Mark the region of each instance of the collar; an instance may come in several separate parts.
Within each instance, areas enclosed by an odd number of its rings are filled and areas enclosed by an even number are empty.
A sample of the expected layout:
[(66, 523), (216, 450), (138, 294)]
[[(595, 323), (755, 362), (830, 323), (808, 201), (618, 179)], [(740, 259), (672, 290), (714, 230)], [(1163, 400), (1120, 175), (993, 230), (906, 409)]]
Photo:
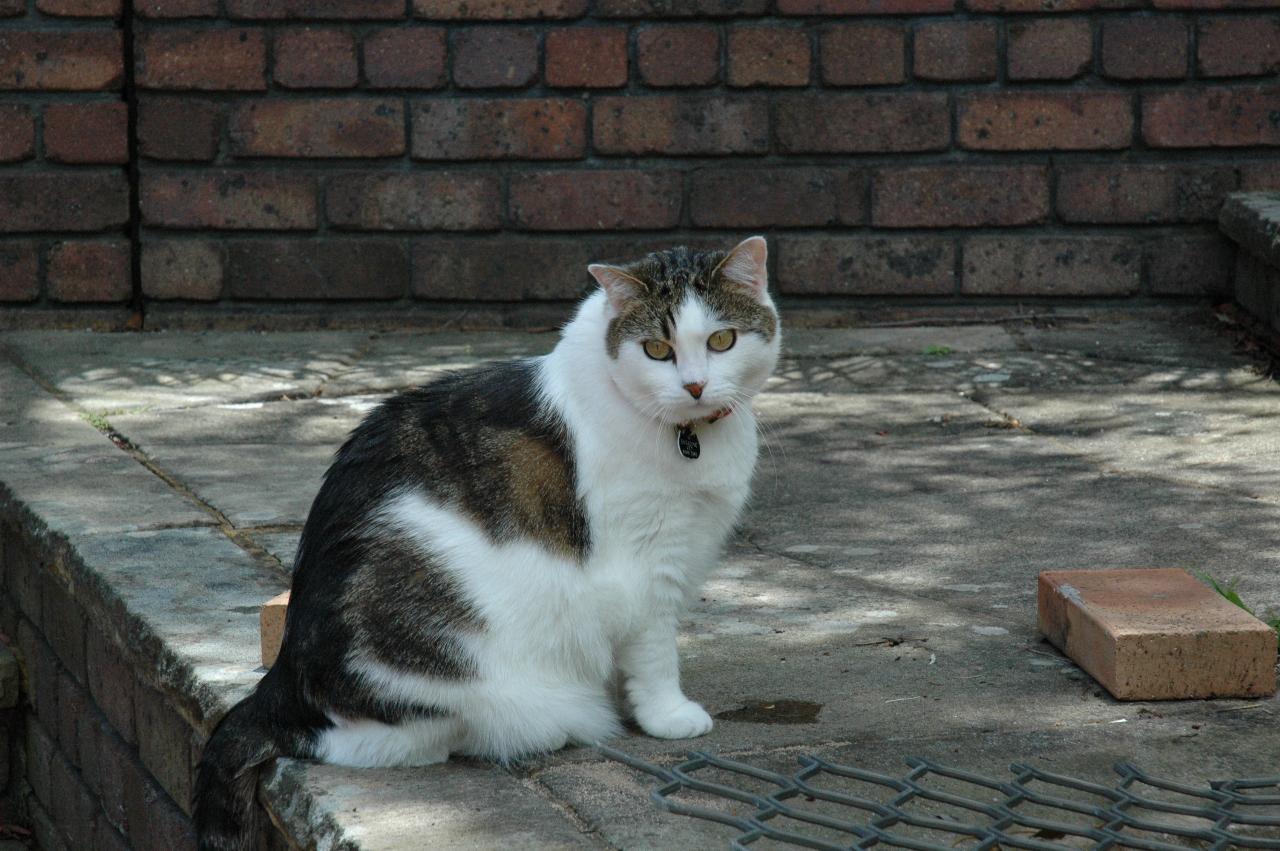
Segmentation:
[(700, 455), (700, 443), (694, 429), (696, 425), (714, 423), (729, 416), (732, 412), (731, 407), (723, 407), (705, 417), (680, 423), (676, 426), (678, 451), (688, 460), (696, 460)]

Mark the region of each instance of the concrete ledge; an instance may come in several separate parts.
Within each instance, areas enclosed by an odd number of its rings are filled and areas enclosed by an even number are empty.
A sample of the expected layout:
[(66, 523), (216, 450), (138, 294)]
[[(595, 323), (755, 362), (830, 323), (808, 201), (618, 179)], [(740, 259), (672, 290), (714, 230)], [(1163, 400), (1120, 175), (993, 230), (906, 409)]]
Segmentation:
[(1223, 232), (1238, 244), (1235, 271), (1235, 299), (1244, 308), (1273, 331), (1280, 331), (1280, 192), (1234, 193), (1228, 197), (1219, 214), (1219, 223)]

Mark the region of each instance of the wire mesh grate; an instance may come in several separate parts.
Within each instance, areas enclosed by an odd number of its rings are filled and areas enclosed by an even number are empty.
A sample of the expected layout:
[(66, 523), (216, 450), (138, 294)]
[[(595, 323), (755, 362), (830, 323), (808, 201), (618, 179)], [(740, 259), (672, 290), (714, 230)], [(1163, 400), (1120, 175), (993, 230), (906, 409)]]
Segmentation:
[(1280, 849), (1280, 776), (1219, 781), (1199, 787), (1156, 778), (1129, 763), (1116, 763), (1117, 780), (1107, 785), (1049, 772), (1025, 764), (1013, 763), (1010, 779), (1000, 780), (915, 757), (906, 759), (909, 770), (899, 778), (805, 755), (799, 757), (800, 769), (790, 776), (700, 751), (676, 766), (667, 769), (613, 748), (601, 746), (601, 754), (660, 780), (650, 794), (659, 807), (672, 813), (722, 823), (740, 831), (729, 847), (742, 850), (755, 843), (818, 849), (858, 849), (879, 846), (937, 851), (1017, 848), (1044, 851), (1127, 848), (1161, 851), (1244, 848)]

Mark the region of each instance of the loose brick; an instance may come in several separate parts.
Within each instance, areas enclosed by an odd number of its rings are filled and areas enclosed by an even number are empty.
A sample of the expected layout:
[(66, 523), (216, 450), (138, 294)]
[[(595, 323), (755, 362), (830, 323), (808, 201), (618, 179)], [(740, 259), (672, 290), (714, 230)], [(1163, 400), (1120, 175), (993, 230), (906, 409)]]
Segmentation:
[(272, 666), (278, 656), (282, 640), (289, 601), (291, 596), (289, 591), (285, 591), (264, 603), (260, 615), (260, 648), (262, 665), (268, 669)]
[(367, 19), (374, 20), (403, 18), (405, 9), (403, 0), (226, 0), (227, 15), (232, 18), (277, 20), (282, 19), (337, 19), (352, 20)]
[(450, 99), (415, 102), (412, 111), (412, 153), (414, 158), (429, 160), (514, 159), (578, 159), (584, 155), (586, 130), (586, 109), (583, 102), (569, 99), (526, 99), (512, 100)]
[(275, 65), (273, 75), (274, 82), (285, 88), (351, 88), (358, 82), (358, 73), (355, 40), (349, 31), (313, 28), (283, 30), (276, 35), (274, 45)]
[(671, 228), (678, 224), (681, 210), (682, 180), (677, 172), (619, 170), (615, 171), (566, 171), (521, 173), (510, 177), (510, 213), (515, 226), (531, 230), (614, 230)]
[(366, 37), (363, 44), (364, 68), (367, 84), (373, 88), (394, 88), (433, 89), (443, 87), (447, 81), (446, 61), (447, 49), (444, 29), (423, 27), (408, 29), (397, 28), (381, 30)]
[(728, 38), (728, 84), (735, 87), (768, 86), (784, 87), (805, 86), (809, 83), (810, 47), (808, 34), (802, 29), (751, 26), (731, 28)]
[(13, 162), (25, 160), (35, 155), (35, 120), (31, 109), (27, 105), (7, 103), (0, 105), (0, 162)]
[(1049, 190), (1048, 169), (1041, 166), (939, 166), (879, 169), (873, 177), (871, 223), (878, 227), (965, 227), (1025, 225), (1045, 221), (1049, 212)]
[[(124, 241), (98, 242), (67, 241), (55, 244), (49, 252), (47, 274), (49, 296), (56, 302), (126, 302), (132, 295), (129, 245)], [(83, 677), (83, 645), (79, 650), (79, 676)], [(68, 653), (74, 648), (74, 644), (67, 643)], [(71, 642), (75, 636), (68, 636), (66, 641)], [(76, 659), (64, 660), (69, 664)], [(84, 630), (81, 622), (79, 629)]]
[(332, 238), (319, 242), (309, 239), (232, 241), (227, 244), (227, 296), (232, 298), (302, 300), (399, 298), (405, 295), (410, 274), (407, 252), (400, 241), (364, 238), (356, 239)]
[(998, 236), (970, 238), (964, 242), (961, 293), (968, 295), (1034, 296), (1089, 296), (1132, 295), (1138, 291), (1141, 267), (1140, 250), (1128, 240), (1108, 237), (1048, 237)]
[(239, 156), (364, 158), (401, 155), (405, 150), (402, 102), (398, 99), (374, 98), (349, 99), (317, 98), (313, 99), (264, 100), (241, 103), (234, 108), (229, 119), (229, 135), (232, 152)]
[(689, 17), (724, 17), (757, 16), (765, 13), (768, 0), (680, 0), (676, 2), (669, 0), (598, 0), (593, 13), (601, 17), (655, 17), (666, 18)]
[(777, 240), (777, 285), (783, 294), (852, 295), (933, 295), (952, 294), (955, 290), (955, 248), (952, 240), (936, 237), (890, 237), (833, 236), (829, 237), (782, 237)]
[(141, 266), (141, 279), (143, 294), (150, 298), (213, 301), (221, 297), (223, 286), (224, 260), (221, 244), (211, 240), (160, 240), (144, 242), (142, 247)]
[(1000, 92), (965, 95), (958, 98), (958, 141), (962, 147), (980, 150), (1058, 150), (1123, 149), (1131, 143), (1133, 132), (1133, 119), (1130, 94), (1122, 92), (1040, 92), (1034, 93)]
[(1007, 69), (1010, 80), (1062, 80), (1073, 79), (1085, 73), (1092, 63), (1092, 34), (1089, 21), (1082, 18), (1038, 19), (1033, 21), (1010, 23), (1007, 30)]
[(46, 158), (55, 162), (119, 164), (128, 160), (127, 129), (127, 106), (119, 102), (101, 103), (59, 103), (46, 105), (43, 112), (44, 122), (43, 140)]
[(508, 20), (531, 19), (562, 19), (579, 17), (587, 10), (588, 0), (414, 0), (414, 14), (419, 17), (447, 20)]
[(137, 82), (142, 88), (155, 89), (233, 91), (265, 90), (266, 46), (262, 31), (254, 29), (203, 29), (197, 30), (167, 29), (141, 33), (138, 40)]
[(0, 174), (0, 232), (79, 231), (95, 231), (119, 226), (128, 222), (128, 192), (124, 175), (118, 171), (34, 172)]
[(661, 25), (644, 28), (637, 34), (637, 63), (641, 78), (646, 85), (656, 87), (687, 87), (712, 85), (720, 79), (720, 37), (718, 28), (702, 25)]
[(914, 39), (914, 75), (920, 79), (940, 81), (985, 81), (995, 79), (997, 67), (996, 30), (993, 23), (976, 21), (941, 21), (920, 23), (916, 28)]
[(180, 97), (145, 95), (138, 98), (138, 142), (140, 155), (152, 159), (186, 161), (212, 161), (217, 155), (222, 131), (226, 120), (225, 107), (220, 103)]
[(800, 95), (775, 103), (777, 145), (785, 153), (853, 153), (945, 150), (950, 142), (950, 120), (947, 94), (931, 92), (877, 95), (838, 94)]
[(915, 15), (952, 12), (957, 6), (955, 0), (778, 0), (778, 11), (782, 15)]
[(191, 796), (191, 751), (190, 747), (191, 727), (173, 709), (162, 694), (152, 689), (144, 688), (139, 690), (136, 701), (139, 742), (139, 754), (142, 762), (173, 801), (189, 815)]
[(1178, 79), (1186, 76), (1188, 68), (1188, 37), (1186, 24), (1178, 18), (1141, 18), (1106, 19), (1101, 26), (1102, 70), (1105, 76), (1117, 79)]
[(1198, 21), (1198, 47), (1197, 51), (1198, 69), (1201, 76), (1214, 77), (1258, 76), (1274, 74), (1280, 70), (1280, 18), (1273, 14), (1265, 16), (1202, 17)]
[(1057, 208), (1064, 221), (1070, 222), (1115, 224), (1132, 223), (1214, 221), (1225, 195), (1234, 190), (1236, 182), (1234, 170), (1229, 167), (1179, 167), (1159, 165), (1126, 165), (1067, 166), (1058, 177)]
[(460, 88), (518, 88), (528, 86), (538, 77), (538, 34), (531, 28), (488, 28), (466, 29), (457, 33), (454, 39), (453, 80)]
[(218, 0), (135, 0), (133, 7), (138, 15), (147, 18), (163, 19), (191, 17), (200, 18), (216, 17), (219, 13), (218, 6)]
[(0, 89), (86, 91), (119, 89), (123, 79), (123, 58), (122, 35), (120, 31), (90, 30), (53, 32), (11, 29), (0, 35)]
[(37, 0), (37, 8), (42, 14), (57, 17), (115, 17), (121, 13), (121, 0)]
[(461, 172), (358, 174), (340, 176), (327, 179), (325, 192), (328, 219), (334, 227), (367, 230), (494, 230), (501, 226), (502, 196), (501, 177), (495, 173)]
[(865, 24), (831, 25), (822, 31), (820, 43), (822, 80), (828, 85), (853, 86), (897, 84), (905, 80), (905, 36), (903, 28), (889, 25)]
[(1231, 294), (1231, 271), (1234, 252), (1230, 241), (1217, 234), (1185, 234), (1175, 239), (1161, 238), (1148, 243), (1144, 250), (1146, 272), (1151, 294), (1158, 296), (1227, 296)]
[(1275, 631), (1199, 582), (1184, 570), (1173, 569), (1055, 570), (1040, 573), (1038, 585), (1039, 627), (1045, 636), (1102, 684), (1116, 699), (1145, 700), (1232, 697), (1266, 697), (1275, 693), (1277, 644)]
[[(52, 573), (46, 573), (42, 585), (42, 631), (62, 664), (81, 682), (85, 681), (86, 672), (85, 649), (85, 619), (79, 605), (65, 586)], [(76, 241), (57, 244), (50, 252), (48, 276), (56, 297), (56, 278), (94, 279), (99, 271), (108, 278), (119, 263), (112, 256), (123, 253), (127, 275), (127, 245), (123, 243), (89, 242)], [(93, 263), (103, 263), (101, 270), (94, 270)]]
[(597, 100), (593, 112), (593, 142), (598, 153), (630, 155), (654, 154), (667, 155), (753, 153), (766, 153), (769, 147), (767, 106), (763, 101), (744, 98), (712, 96), (672, 96), (601, 97)]
[(854, 170), (786, 167), (765, 170), (752, 168), (704, 169), (693, 173), (690, 183), (691, 218), (694, 226), (730, 228), (796, 227), (864, 224), (866, 217), (866, 174)]
[(546, 59), (545, 76), (547, 85), (561, 87), (606, 88), (625, 85), (628, 79), (627, 32), (622, 28), (576, 28), (550, 31), (547, 35), (545, 43)]
[(7, 302), (33, 301), (39, 294), (39, 268), (38, 248), (35, 242), (27, 240), (20, 241), (0, 241), (0, 301)]
[(307, 175), (279, 172), (218, 170), (209, 172), (147, 172), (143, 174), (140, 189), (140, 204), (144, 223), (155, 227), (282, 230), (314, 228), (317, 224), (315, 179)]
[(1144, 94), (1142, 98), (1142, 132), (1144, 140), (1153, 147), (1230, 147), (1260, 145), (1280, 145), (1280, 121), (1276, 121), (1277, 105), (1280, 101), (1280, 86), (1231, 88), (1209, 87), (1196, 90), (1177, 90)]

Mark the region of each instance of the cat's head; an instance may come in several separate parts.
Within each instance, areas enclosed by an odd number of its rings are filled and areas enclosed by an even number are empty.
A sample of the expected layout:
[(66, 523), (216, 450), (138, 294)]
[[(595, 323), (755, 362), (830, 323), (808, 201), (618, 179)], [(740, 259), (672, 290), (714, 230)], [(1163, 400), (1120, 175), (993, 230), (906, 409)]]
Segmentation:
[(776, 365), (780, 343), (779, 318), (767, 290), (767, 243), (762, 236), (746, 239), (730, 251), (694, 251), (683, 247), (657, 252), (623, 266), (594, 264), (587, 268), (607, 294), (605, 346), (611, 377), (636, 408), (649, 417), (674, 424), (709, 416), (721, 408), (743, 406), (762, 388)]

